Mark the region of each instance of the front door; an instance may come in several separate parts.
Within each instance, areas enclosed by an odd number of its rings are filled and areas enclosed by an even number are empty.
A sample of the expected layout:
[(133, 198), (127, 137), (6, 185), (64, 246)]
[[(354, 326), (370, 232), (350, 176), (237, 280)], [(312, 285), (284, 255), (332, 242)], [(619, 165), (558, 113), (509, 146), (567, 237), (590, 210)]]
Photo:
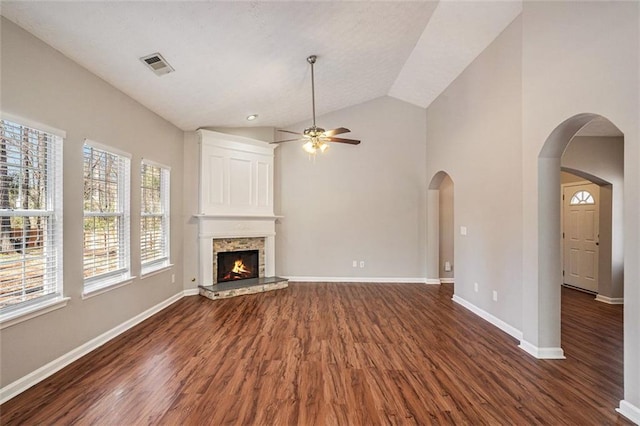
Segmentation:
[(599, 187), (594, 184), (567, 185), (563, 187), (563, 265), (564, 283), (576, 287), (594, 292), (598, 291), (599, 200)]

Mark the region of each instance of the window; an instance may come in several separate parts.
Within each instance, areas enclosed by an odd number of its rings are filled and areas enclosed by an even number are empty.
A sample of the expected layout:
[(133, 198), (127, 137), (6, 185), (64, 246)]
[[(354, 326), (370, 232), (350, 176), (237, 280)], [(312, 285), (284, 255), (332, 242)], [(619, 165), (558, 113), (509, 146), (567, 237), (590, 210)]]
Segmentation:
[(42, 302), (62, 299), (62, 148), (63, 132), (39, 130), (36, 125), (23, 125), (8, 119), (0, 119), (0, 313), (3, 319), (12, 318), (16, 312), (32, 312)]
[(577, 192), (572, 196), (572, 197), (570, 201), (570, 205), (591, 204), (595, 204), (595, 201), (592, 195), (587, 191), (582, 190)]
[(130, 215), (129, 208), (130, 160), (129, 155), (87, 140), (83, 146), (84, 162), (84, 239), (83, 245), (85, 294), (121, 283), (130, 279)]
[(170, 168), (145, 160), (141, 165), (141, 218), (140, 241), (142, 274), (148, 273), (161, 268), (169, 266), (169, 232), (170, 222), (169, 218), (170, 206), (169, 200), (170, 186)]

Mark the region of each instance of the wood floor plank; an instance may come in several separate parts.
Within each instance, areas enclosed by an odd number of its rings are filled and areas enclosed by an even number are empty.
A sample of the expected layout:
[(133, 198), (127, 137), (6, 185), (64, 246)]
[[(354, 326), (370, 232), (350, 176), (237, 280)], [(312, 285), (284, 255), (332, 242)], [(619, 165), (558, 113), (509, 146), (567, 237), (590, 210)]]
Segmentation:
[(415, 284), (293, 283), (285, 290), (214, 301), (200, 297), (186, 297), (1, 406), (0, 425), (38, 424), (199, 425), (321, 425), (502, 424), (630, 424), (613, 410), (623, 397), (622, 307), (596, 302), (591, 295), (562, 289), (562, 344), (567, 360), (536, 360), (517, 347), (517, 341), (452, 301), (453, 285), (429, 286)]

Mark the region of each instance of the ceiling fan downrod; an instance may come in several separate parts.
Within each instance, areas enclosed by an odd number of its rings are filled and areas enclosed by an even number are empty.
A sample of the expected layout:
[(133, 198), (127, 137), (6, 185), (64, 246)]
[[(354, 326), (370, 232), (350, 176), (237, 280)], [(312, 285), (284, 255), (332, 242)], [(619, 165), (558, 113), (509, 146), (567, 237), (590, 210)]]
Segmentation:
[(311, 71), (312, 93), (312, 113), (313, 121), (312, 125), (315, 130), (316, 127), (316, 122), (315, 103), (315, 99), (314, 76), (314, 65), (316, 61), (317, 57), (316, 55), (312, 55), (307, 58), (307, 60), (311, 66)]
[(313, 121), (311, 127), (304, 129), (302, 133), (292, 131), (288, 130), (280, 129), (278, 131), (301, 136), (302, 138), (275, 141), (270, 143), (279, 143), (303, 140), (306, 143), (302, 146), (309, 154), (314, 154), (319, 150), (323, 153), (328, 147), (327, 142), (334, 142), (355, 145), (360, 144), (360, 140), (341, 138), (335, 136), (337, 135), (351, 132), (348, 128), (341, 127), (330, 130), (326, 130), (316, 126), (315, 90), (315, 84), (314, 65), (317, 59), (317, 55), (309, 55), (306, 60), (311, 65), (312, 101), (312, 117)]

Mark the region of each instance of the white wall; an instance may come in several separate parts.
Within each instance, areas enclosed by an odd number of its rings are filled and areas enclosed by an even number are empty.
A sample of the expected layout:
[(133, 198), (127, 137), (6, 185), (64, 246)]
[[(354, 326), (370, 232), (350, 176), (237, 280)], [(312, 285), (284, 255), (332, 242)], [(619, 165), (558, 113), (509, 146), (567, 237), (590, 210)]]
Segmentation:
[(561, 167), (567, 168), (585, 173), (603, 180), (611, 184), (612, 196), (611, 227), (611, 276), (606, 289), (599, 285), (599, 294), (612, 298), (618, 298), (623, 296), (623, 290), (624, 260), (623, 256), (624, 230), (623, 216), (624, 206), (624, 139), (620, 137), (575, 137), (564, 152), (561, 159)]
[[(341, 136), (363, 140), (359, 146), (334, 144), (323, 154), (318, 154), (314, 163), (301, 148), (301, 143), (292, 142), (283, 144), (276, 152), (278, 172), (276, 180), (280, 209), (277, 213), (285, 216), (276, 227), (276, 271), (278, 275), (322, 279), (349, 278), (365, 280), (372, 279), (425, 280), (425, 204), (427, 181), (424, 168), (425, 158), (425, 110), (386, 96), (317, 118), (317, 123), (326, 129), (344, 126), (353, 132)], [(301, 130), (311, 124), (307, 122), (286, 127), (292, 130)], [(365, 261), (365, 268), (352, 268), (352, 260)]]
[[(441, 169), (449, 174), (455, 185), (454, 214), (455, 294), (516, 328), (521, 326), (522, 203), (521, 182), (521, 77), (520, 58), (521, 22), (517, 19), (467, 68), (427, 110), (427, 170), (429, 179)], [(467, 236), (459, 235), (460, 226), (467, 226)], [(494, 302), (491, 295), (494, 290), (498, 292), (498, 301)], [(479, 292), (474, 291), (474, 282), (478, 282)]]
[(624, 341), (625, 345), (624, 368), (625, 400), (640, 410), (640, 289), (640, 192), (639, 107), (639, 26), (640, 14), (638, 2), (525, 2), (523, 10), (522, 63), (523, 169), (523, 193), (533, 195), (524, 198), (523, 259), (523, 331), (525, 340), (540, 348), (560, 346), (559, 307), (549, 303), (555, 291), (544, 288), (545, 283), (555, 283), (555, 268), (544, 266), (538, 250), (549, 251), (545, 241), (539, 240), (539, 229), (556, 227), (546, 221), (559, 221), (554, 212), (547, 212), (536, 196), (548, 184), (559, 187), (559, 176), (554, 183), (538, 174), (539, 162), (551, 164), (555, 161), (538, 161), (542, 148), (554, 129), (566, 120), (582, 113), (598, 114), (607, 118), (624, 133), (624, 232), (624, 292), (625, 298)]
[[(0, 386), (5, 386), (182, 291), (182, 173), (182, 144), (183, 132), (159, 117), (94, 75), (74, 63), (50, 47), (2, 17), (1, 26), (1, 107), (4, 112), (51, 126), (66, 131), (67, 137), (64, 142), (64, 198), (63, 202), (64, 252), (64, 295), (72, 298), (66, 307), (3, 329), (0, 338)], [(132, 273), (140, 277), (139, 232), (140, 162), (144, 158), (171, 166), (171, 260), (175, 265), (172, 269), (143, 279), (136, 278), (131, 284), (82, 301), (83, 279), (82, 267), (83, 167), (82, 145), (85, 137), (132, 154), (131, 213)], [(176, 283), (171, 283), (171, 273), (176, 274)]]

